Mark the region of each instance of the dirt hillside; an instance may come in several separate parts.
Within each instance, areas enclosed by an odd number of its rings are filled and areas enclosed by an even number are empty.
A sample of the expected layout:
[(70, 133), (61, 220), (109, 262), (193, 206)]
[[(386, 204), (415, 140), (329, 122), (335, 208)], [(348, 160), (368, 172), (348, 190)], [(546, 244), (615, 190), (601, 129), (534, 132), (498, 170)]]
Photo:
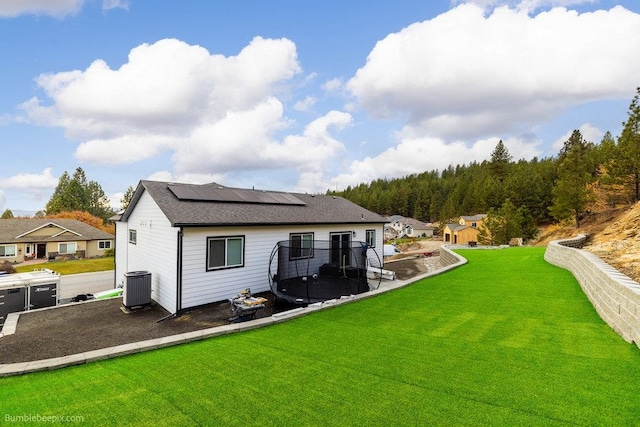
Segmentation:
[(634, 280), (640, 282), (640, 202), (630, 206), (594, 212), (587, 215), (583, 220), (580, 228), (576, 229), (574, 225), (546, 227), (535, 245), (546, 245), (549, 241), (563, 238), (576, 236), (580, 234), (587, 234), (591, 237), (584, 249), (596, 255), (614, 267)]

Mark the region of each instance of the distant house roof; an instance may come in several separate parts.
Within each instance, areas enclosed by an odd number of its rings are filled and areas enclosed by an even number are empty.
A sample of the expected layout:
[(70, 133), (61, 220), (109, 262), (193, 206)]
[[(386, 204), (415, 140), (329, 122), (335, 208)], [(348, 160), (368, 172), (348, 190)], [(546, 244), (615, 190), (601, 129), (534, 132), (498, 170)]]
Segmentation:
[(462, 216), (461, 218), (465, 220), (466, 221), (476, 221), (484, 219), (487, 215), (485, 214), (476, 214), (478, 215), (468, 216)]
[(434, 227), (428, 224), (418, 220), (416, 220), (412, 218), (405, 218), (403, 222), (405, 224), (403, 225), (408, 225), (415, 229), (423, 230), (426, 229), (433, 229)]
[(173, 226), (208, 226), (324, 224), (386, 223), (386, 219), (341, 197), (335, 196), (280, 192), (225, 187), (215, 183), (196, 185), (143, 180), (139, 184), (128, 207), (119, 219), (126, 222), (140, 198), (146, 191), (156, 203)]
[(463, 230), (467, 228), (471, 228), (472, 227), (468, 225), (464, 225), (457, 223), (449, 223), (445, 225), (452, 231), (459, 231)]
[(434, 227), (429, 224), (423, 222), (412, 218), (404, 217), (400, 215), (395, 215), (387, 217), (387, 223), (392, 223), (396, 221), (401, 222), (404, 226), (408, 225), (415, 229), (433, 229)]
[[(8, 243), (33, 242), (37, 240), (38, 242), (75, 241), (102, 240), (113, 239), (114, 235), (111, 234), (75, 219), (0, 219), (0, 243)], [(37, 231), (49, 227), (60, 229), (51, 235), (38, 235)]]

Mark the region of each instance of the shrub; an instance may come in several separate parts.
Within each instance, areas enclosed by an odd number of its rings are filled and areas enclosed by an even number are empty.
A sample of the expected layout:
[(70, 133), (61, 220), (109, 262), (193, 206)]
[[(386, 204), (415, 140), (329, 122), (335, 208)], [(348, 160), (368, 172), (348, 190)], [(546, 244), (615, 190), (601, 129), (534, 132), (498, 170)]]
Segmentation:
[(1, 262), (0, 263), (0, 272), (4, 272), (7, 274), (11, 274), (15, 273), (15, 269), (12, 263), (11, 263), (7, 261), (3, 261)]

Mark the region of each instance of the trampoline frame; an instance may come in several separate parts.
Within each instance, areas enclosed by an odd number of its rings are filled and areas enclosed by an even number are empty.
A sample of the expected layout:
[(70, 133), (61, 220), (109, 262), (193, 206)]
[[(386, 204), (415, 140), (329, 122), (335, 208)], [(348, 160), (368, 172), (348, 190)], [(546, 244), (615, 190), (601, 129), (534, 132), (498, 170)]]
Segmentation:
[[(274, 247), (271, 254), (268, 273), (271, 291), (277, 299), (300, 305), (310, 304), (366, 292), (379, 287), (381, 279), (380, 275), (374, 275), (375, 279), (370, 279), (367, 273), (370, 266), (379, 268), (382, 264), (378, 253), (364, 242), (358, 241), (339, 241), (313, 240), (311, 247), (301, 248), (300, 243), (288, 240), (278, 242)], [(277, 260), (277, 268), (273, 265)]]

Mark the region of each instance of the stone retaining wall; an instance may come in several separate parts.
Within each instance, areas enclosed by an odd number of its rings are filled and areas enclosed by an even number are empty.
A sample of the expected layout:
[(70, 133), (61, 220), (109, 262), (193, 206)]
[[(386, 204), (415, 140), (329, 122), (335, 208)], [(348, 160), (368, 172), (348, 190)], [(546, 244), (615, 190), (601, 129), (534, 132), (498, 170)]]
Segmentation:
[(439, 256), (442, 267), (445, 267), (456, 264), (462, 264), (466, 263), (466, 259), (455, 253), (451, 250), (444, 244), (441, 248)]
[(624, 339), (628, 342), (633, 342), (640, 347), (640, 284), (609, 265), (593, 254), (576, 248), (583, 244), (587, 236), (581, 235), (574, 239), (560, 240), (550, 242), (545, 253), (544, 257), (547, 262), (571, 271), (578, 281), (583, 290), (601, 317)]

